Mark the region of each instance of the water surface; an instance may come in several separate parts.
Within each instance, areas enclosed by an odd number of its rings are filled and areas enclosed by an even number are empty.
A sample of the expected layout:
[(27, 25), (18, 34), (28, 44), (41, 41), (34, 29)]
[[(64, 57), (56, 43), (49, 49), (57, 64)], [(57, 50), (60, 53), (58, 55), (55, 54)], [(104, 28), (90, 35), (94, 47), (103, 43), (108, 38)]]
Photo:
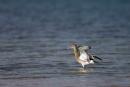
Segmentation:
[[(100, 1), (92, 0), (94, 1), (86, 0), (55, 0), (57, 1), (49, 0), (36, 0), (38, 1), (30, 0), (13, 0), (9, 1), (5, 0), (1, 0), (0, 3), (0, 87), (63, 87), (126, 87), (130, 86), (130, 51), (130, 3), (128, 0), (98, 0)], [(91, 52), (95, 54), (104, 60), (98, 64), (88, 65), (86, 71), (82, 70), (81, 67), (75, 60), (70, 49), (67, 48), (72, 42), (76, 42), (85, 45), (93, 46)]]

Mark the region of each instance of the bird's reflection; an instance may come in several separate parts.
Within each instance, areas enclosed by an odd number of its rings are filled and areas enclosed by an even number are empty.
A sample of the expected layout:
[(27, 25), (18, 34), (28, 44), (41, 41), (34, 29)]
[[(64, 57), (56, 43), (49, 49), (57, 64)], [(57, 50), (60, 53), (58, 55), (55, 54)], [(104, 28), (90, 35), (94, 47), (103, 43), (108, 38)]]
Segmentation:
[(79, 68), (77, 69), (73, 69), (70, 71), (74, 74), (82, 75), (90, 73), (94, 70), (93, 69), (87, 68)]
[(80, 68), (79, 67), (78, 72), (84, 73), (88, 73), (89, 71), (89, 70), (84, 68)]

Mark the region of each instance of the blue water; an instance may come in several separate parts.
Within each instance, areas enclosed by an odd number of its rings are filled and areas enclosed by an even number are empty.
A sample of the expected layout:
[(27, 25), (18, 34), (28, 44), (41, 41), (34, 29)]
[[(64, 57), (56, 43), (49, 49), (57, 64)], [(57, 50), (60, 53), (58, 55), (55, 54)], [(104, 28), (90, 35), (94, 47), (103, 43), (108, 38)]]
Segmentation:
[[(130, 24), (130, 0), (0, 0), (0, 87), (63, 87), (130, 87)], [(86, 71), (83, 71), (80, 64), (76, 63), (71, 50), (67, 48), (72, 42), (76, 42), (80, 44), (92, 46), (91, 52), (96, 55), (102, 58), (104, 60), (98, 64), (88, 65)]]

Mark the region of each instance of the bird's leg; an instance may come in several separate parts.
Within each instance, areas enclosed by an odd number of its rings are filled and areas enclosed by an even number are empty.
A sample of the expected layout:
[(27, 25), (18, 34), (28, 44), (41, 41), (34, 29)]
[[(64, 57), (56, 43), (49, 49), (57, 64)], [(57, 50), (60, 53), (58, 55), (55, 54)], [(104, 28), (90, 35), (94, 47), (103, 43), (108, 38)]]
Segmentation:
[(85, 69), (85, 65), (82, 64), (83, 69)]

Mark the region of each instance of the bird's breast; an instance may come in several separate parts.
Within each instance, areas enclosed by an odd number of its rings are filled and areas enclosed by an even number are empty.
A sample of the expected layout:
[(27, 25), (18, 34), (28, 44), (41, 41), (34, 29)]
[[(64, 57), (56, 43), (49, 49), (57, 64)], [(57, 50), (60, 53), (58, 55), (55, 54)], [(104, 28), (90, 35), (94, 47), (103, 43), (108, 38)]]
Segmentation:
[(89, 61), (89, 56), (85, 53), (81, 53), (79, 59), (83, 61)]

